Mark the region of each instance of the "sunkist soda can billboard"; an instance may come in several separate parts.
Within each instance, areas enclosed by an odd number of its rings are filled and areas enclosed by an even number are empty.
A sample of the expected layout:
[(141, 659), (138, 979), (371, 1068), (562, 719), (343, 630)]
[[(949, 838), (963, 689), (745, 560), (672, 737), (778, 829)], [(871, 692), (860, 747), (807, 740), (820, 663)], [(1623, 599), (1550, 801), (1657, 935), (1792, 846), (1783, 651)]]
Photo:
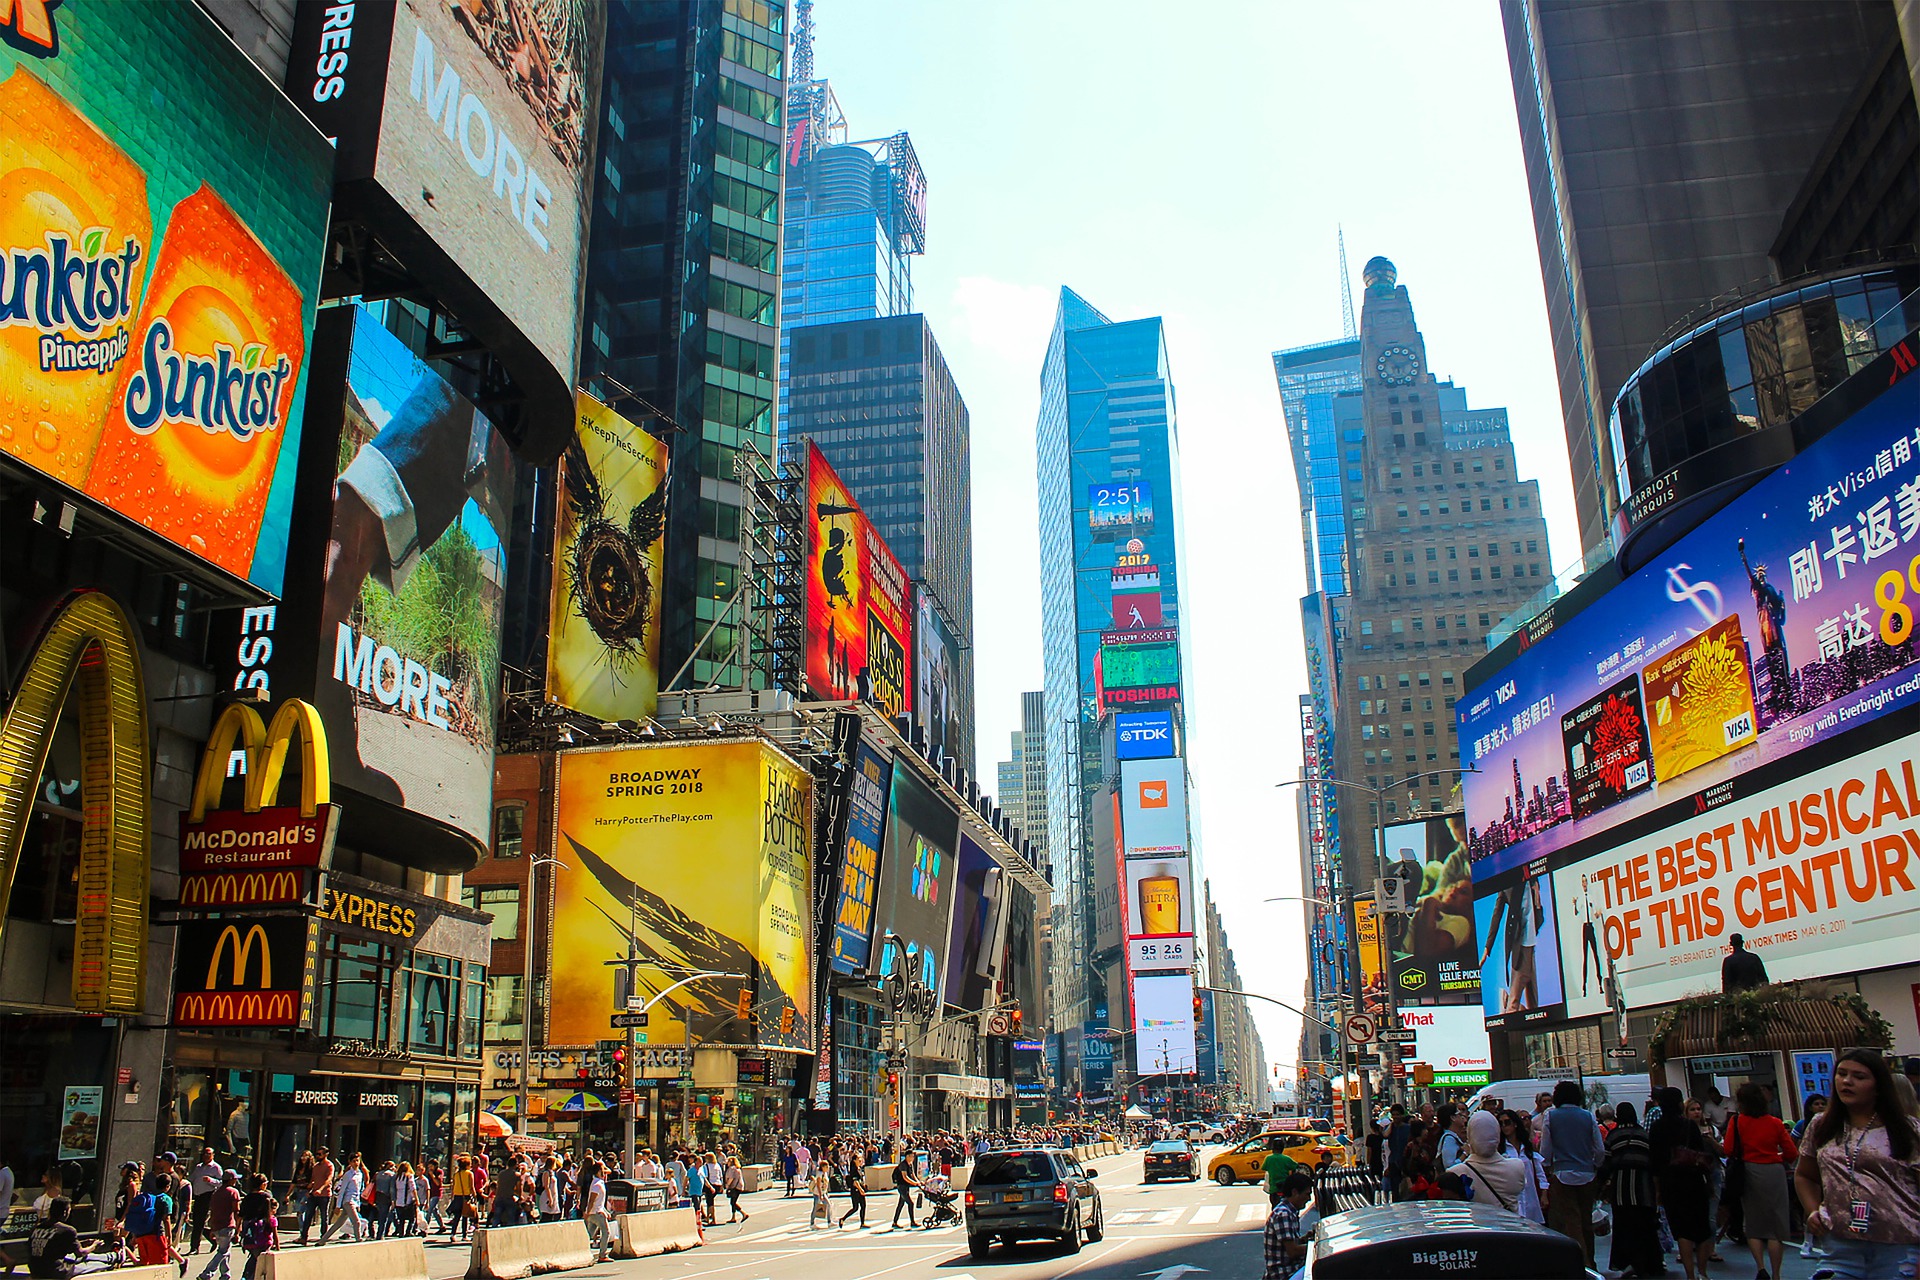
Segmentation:
[(0, 453), (123, 516), (210, 566), (273, 595), (281, 590), (310, 333), (327, 223), (333, 157), (326, 141), (197, 5), (109, 0), (0, 5), (0, 314)]

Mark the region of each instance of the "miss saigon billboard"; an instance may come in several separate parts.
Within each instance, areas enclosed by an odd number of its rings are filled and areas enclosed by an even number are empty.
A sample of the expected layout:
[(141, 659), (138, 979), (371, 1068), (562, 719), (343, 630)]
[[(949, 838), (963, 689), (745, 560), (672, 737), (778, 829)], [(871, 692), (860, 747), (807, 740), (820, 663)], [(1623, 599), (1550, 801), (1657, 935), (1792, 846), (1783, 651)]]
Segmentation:
[(846, 486), (815, 445), (807, 443), (805, 508), (807, 567), (804, 613), (806, 691), (819, 700), (872, 699), (891, 717), (911, 709), (913, 636), (912, 589), (902, 566)]

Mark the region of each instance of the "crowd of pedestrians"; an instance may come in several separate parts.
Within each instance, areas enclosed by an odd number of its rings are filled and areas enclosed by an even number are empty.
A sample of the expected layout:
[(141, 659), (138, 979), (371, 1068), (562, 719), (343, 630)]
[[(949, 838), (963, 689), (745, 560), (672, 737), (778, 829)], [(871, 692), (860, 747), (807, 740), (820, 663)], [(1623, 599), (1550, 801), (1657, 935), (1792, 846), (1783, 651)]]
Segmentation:
[(1634, 1280), (1666, 1275), (1668, 1255), (1676, 1256), (1688, 1280), (1707, 1280), (1713, 1267), (1736, 1265), (1718, 1247), (1745, 1248), (1757, 1280), (1779, 1280), (1787, 1243), (1798, 1235), (1802, 1256), (1818, 1263), (1818, 1280), (1912, 1280), (1920, 1259), (1920, 1111), (1912, 1083), (1875, 1050), (1839, 1054), (1834, 1070), (1834, 1098), (1810, 1097), (1799, 1125), (1784, 1123), (1771, 1090), (1755, 1080), (1741, 1083), (1731, 1104), (1711, 1087), (1692, 1100), (1673, 1087), (1655, 1088), (1641, 1106), (1626, 1101), (1589, 1110), (1581, 1084), (1564, 1080), (1525, 1113), (1489, 1098), (1478, 1113), (1450, 1103), (1417, 1112), (1395, 1104), (1367, 1137), (1368, 1162), (1395, 1200), (1464, 1199), (1497, 1204), (1578, 1240), (1593, 1267), (1598, 1238), (1610, 1236), (1609, 1273)]

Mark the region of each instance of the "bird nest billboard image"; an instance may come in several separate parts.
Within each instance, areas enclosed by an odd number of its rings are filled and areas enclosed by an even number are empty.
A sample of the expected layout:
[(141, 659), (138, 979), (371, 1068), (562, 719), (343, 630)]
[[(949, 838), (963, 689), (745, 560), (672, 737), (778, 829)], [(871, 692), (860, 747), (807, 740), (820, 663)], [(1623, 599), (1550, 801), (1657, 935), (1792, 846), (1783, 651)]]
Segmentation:
[(555, 527), (554, 582), (549, 632), (547, 699), (605, 721), (652, 716), (657, 706), (661, 591), (669, 457), (666, 444), (583, 392), (577, 400), (577, 435), (564, 454)]
[[(588, 1046), (611, 1035), (615, 961), (638, 954), (634, 991), (646, 1002), (693, 972), (717, 974), (678, 987), (650, 1012), (645, 1043), (682, 1044), (689, 1040), (812, 1051), (811, 776), (785, 754), (757, 740), (561, 752), (558, 769), (556, 856), (563, 867), (554, 879), (553, 948), (547, 1043)], [(744, 1025), (738, 1015), (740, 992), (747, 991), (753, 1022)]]
[(808, 573), (805, 596), (806, 680), (808, 694), (823, 701), (868, 698), (880, 704), (891, 717), (909, 709), (913, 680), (912, 650), (914, 633), (910, 586), (902, 566), (825, 457), (810, 441), (807, 448), (806, 503)]
[(78, 0), (0, 4), (0, 273), (0, 455), (64, 485), (230, 578), (272, 595), (281, 591), (312, 323), (331, 193), (333, 154), (324, 139), (197, 5)]

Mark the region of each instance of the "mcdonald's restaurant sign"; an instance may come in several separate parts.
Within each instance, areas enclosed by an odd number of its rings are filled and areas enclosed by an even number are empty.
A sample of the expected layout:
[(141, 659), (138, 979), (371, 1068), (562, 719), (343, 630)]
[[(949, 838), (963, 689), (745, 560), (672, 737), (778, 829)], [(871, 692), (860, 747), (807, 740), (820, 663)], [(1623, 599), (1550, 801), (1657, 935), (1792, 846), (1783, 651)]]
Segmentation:
[(290, 916), (279, 918), (187, 922), (180, 927), (176, 947), (174, 1023), (196, 1027), (294, 1027), (304, 1020), (313, 927), (310, 917)]
[[(229, 704), (216, 722), (202, 758), (191, 805), (180, 819), (181, 907), (205, 909), (304, 902), (310, 897), (312, 873), (326, 863), (337, 830), (338, 811), (330, 802), (330, 770), (324, 726), (314, 708), (295, 698), (282, 703), (269, 726), (251, 705)], [(295, 737), (301, 745), (300, 797), (298, 806), (273, 805)], [(238, 751), (245, 761), (243, 802), (240, 810), (218, 809), (230, 762)]]

